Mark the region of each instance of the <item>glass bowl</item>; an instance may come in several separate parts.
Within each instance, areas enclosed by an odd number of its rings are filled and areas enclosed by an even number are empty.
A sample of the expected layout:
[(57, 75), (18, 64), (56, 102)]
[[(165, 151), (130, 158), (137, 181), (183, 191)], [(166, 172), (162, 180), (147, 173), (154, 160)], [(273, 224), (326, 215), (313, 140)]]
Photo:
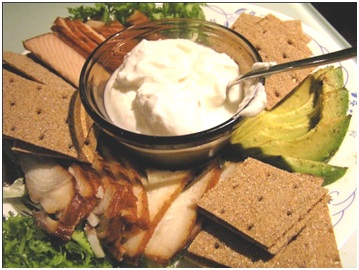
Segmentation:
[(229, 28), (208, 21), (188, 19), (168, 19), (164, 20), (153, 21), (130, 27), (110, 37), (95, 49), (85, 63), (81, 72), (79, 88), (81, 100), (86, 111), (98, 126), (105, 132), (127, 148), (138, 157), (151, 166), (174, 168), (192, 166), (207, 161), (217, 155), (229, 141), (232, 132), (243, 117), (234, 116), (226, 121), (212, 128), (195, 133), (177, 136), (154, 136), (136, 133), (121, 128), (112, 123), (106, 112), (104, 104), (104, 92), (106, 84), (112, 74), (122, 63), (126, 54), (130, 52), (141, 40), (176, 39), (189, 39), (197, 43), (211, 48), (220, 53), (227, 53), (239, 66), (241, 74), (250, 71), (252, 66), (256, 62), (262, 62), (261, 57), (252, 44), (242, 36)]

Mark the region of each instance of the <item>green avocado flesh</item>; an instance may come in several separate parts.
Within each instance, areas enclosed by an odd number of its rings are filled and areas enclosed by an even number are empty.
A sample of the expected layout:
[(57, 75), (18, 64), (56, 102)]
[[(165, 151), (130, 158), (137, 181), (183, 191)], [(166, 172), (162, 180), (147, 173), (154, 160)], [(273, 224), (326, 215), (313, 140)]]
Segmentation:
[(342, 68), (326, 67), (310, 75), (287, 97), (271, 111), (265, 111), (254, 117), (244, 119), (232, 135), (231, 144), (235, 145), (235, 149), (240, 152), (241, 156), (249, 156), (261, 159), (271, 157), (280, 157), (287, 162), (279, 162), (278, 166), (291, 171), (313, 174), (324, 178), (326, 183), (332, 182), (342, 176), (346, 169), (332, 166), (326, 163), (338, 150), (346, 134), (352, 115), (347, 115), (349, 100), (349, 95), (343, 84)]
[(344, 167), (340, 167), (332, 165), (322, 162), (320, 162), (304, 159), (292, 157), (286, 157), (280, 156), (276, 157), (272, 157), (266, 157), (262, 160), (274, 166), (276, 166), (291, 172), (303, 173), (312, 174), (323, 178), (324, 181), (323, 185), (327, 185), (332, 183), (343, 176), (346, 172), (348, 168)]

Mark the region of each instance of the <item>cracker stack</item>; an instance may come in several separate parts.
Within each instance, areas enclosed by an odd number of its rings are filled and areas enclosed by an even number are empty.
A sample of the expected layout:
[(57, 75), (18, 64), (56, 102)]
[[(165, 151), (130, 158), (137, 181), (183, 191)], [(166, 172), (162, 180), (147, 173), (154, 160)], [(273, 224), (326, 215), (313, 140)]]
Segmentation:
[(9, 52), (3, 52), (3, 60), (7, 65), (3, 72), (3, 133), (5, 137), (13, 142), (13, 150), (41, 155), (75, 159), (85, 162), (92, 163), (97, 143), (97, 133), (92, 121), (88, 116), (83, 108), (80, 100), (78, 91), (72, 86), (50, 71), (26, 56)]
[[(282, 21), (270, 14), (263, 18), (254, 16), (244, 13), (242, 13), (232, 26), (233, 29), (248, 39), (255, 47), (259, 52), (264, 62), (276, 62), (277, 64), (309, 57), (313, 54), (307, 46), (311, 39), (304, 34), (299, 20)], [(306, 77), (315, 69), (313, 67), (305, 69), (276, 74), (266, 78), (265, 84), (267, 96), (267, 104), (266, 109), (270, 110), (286, 96)]]
[(234, 170), (230, 177), (222, 181), (202, 198), (198, 203), (202, 212), (212, 220), (209, 224), (194, 240), (188, 249), (189, 253), (197, 258), (230, 267), (341, 267), (340, 261), (327, 205), (328, 199), (327, 190), (321, 187), (322, 182), (320, 178), (299, 174), (293, 174), (279, 169), (254, 159), (248, 158)]

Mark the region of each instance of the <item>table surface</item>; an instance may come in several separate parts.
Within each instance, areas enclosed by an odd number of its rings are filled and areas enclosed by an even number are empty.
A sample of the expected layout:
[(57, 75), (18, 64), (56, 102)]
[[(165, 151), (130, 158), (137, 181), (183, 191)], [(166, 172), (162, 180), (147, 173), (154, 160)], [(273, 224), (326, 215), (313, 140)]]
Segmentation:
[(357, 24), (354, 22), (357, 22), (357, 2), (313, 2), (311, 3), (326, 19), (353, 47), (357, 45)]
[[(57, 16), (66, 17), (69, 15), (67, 7), (75, 7), (80, 5), (80, 3), (3, 3), (2, 7), (3, 9), (3, 50), (19, 53), (23, 53), (24, 49), (21, 42), (32, 37), (46, 33), (51, 31), (51, 25)], [(351, 46), (316, 9), (311, 4), (305, 3), (259, 3), (254, 5), (269, 9), (286, 15), (294, 19), (298, 19), (320, 33), (325, 33), (331, 37), (341, 49)], [(356, 231), (341, 250), (341, 254), (357, 254), (357, 234)], [(344, 265), (344, 267), (357, 267), (356, 256), (349, 265)]]

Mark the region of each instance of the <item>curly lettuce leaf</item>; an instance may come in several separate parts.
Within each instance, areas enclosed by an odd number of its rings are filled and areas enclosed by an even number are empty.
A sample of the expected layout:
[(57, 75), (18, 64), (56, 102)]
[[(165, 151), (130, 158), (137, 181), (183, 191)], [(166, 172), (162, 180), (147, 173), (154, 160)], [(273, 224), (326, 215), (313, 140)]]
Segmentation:
[(79, 19), (85, 21), (91, 19), (95, 20), (99, 20), (107, 22), (109, 17), (108, 15), (109, 13), (107, 4), (103, 3), (97, 3), (93, 6), (86, 6), (82, 5), (78, 7), (74, 8), (68, 8), (68, 12), (72, 15), (70, 17), (74, 19)]
[(113, 267), (114, 265), (110, 258), (96, 258), (93, 253), (83, 231), (76, 229), (71, 241), (65, 244), (58, 243), (51, 238), (44, 232), (37, 228), (32, 217), (21, 216), (10, 213), (10, 216), (5, 220), (3, 220), (3, 267), (16, 268), (22, 267), (31, 268), (37, 268), (64, 267), (68, 268), (73, 267), (82, 267), (86, 268), (95, 267)]
[(182, 18), (205, 19), (205, 15), (201, 7), (206, 4), (202, 3), (165, 3), (161, 6), (158, 6), (154, 3), (123, 3), (95, 3), (94, 6), (86, 6), (82, 5), (75, 8), (68, 8), (71, 18), (76, 19), (81, 19), (82, 21), (86, 21), (90, 19), (96, 20), (100, 20), (106, 23), (112, 20), (119, 20), (123, 25), (127, 25), (126, 19), (130, 16), (137, 10), (141, 12), (151, 19), (154, 20), (158, 20), (168, 18)]
[(205, 19), (204, 13), (203, 12), (200, 6), (205, 4), (193, 3), (170, 3), (166, 2), (168, 3), (163, 3), (163, 8), (162, 6), (164, 17), (165, 18), (186, 18), (201, 19)]

